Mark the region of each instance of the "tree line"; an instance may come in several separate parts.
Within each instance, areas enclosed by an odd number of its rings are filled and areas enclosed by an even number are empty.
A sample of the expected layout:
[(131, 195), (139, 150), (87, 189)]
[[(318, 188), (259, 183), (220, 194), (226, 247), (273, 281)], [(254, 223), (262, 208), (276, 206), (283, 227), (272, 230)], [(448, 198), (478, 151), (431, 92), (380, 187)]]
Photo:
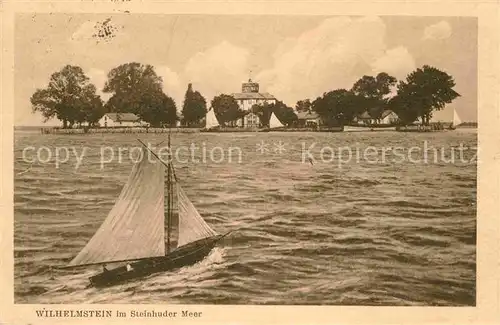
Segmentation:
[[(33, 111), (41, 113), (45, 119), (58, 118), (63, 124), (63, 129), (84, 123), (94, 127), (105, 113), (133, 113), (153, 127), (160, 127), (166, 125), (175, 125), (179, 118), (175, 101), (163, 91), (163, 79), (154, 72), (153, 66), (133, 62), (118, 66), (110, 71), (102, 91), (111, 95), (105, 103), (98, 94), (96, 88), (85, 74), (82, 68), (77, 66), (67, 65), (59, 71), (52, 74), (46, 89), (37, 89), (30, 99)], [(200, 93), (193, 90), (190, 83), (186, 92), (182, 110), (183, 121), (187, 126), (199, 123), (206, 113), (206, 101)]]
[(355, 82), (351, 89), (337, 89), (327, 92), (313, 100), (307, 99), (299, 100), (295, 106), (295, 110), (282, 102), (254, 104), (250, 111), (243, 111), (238, 105), (235, 99), (228, 95), (221, 95), (214, 98), (212, 106), (220, 123), (224, 124), (252, 113), (256, 114), (260, 119), (261, 125), (267, 126), (272, 112), (284, 125), (293, 126), (299, 121), (296, 112), (316, 112), (324, 125), (329, 126), (347, 125), (354, 122), (355, 118), (366, 112), (377, 124), (382, 118), (384, 111), (391, 110), (399, 116), (399, 124), (404, 125), (413, 124), (419, 117), (423, 125), (429, 124), (434, 112), (442, 109), (460, 95), (452, 88), (456, 85), (452, 76), (434, 67), (425, 65), (409, 74), (405, 80), (399, 80), (383, 71), (375, 76), (364, 76)]
[[(272, 112), (285, 125), (292, 126), (297, 123), (298, 118), (295, 112), (316, 112), (326, 126), (350, 124), (356, 117), (365, 112), (375, 121), (380, 120), (385, 110), (392, 110), (398, 115), (401, 124), (407, 125), (420, 118), (424, 125), (428, 125), (434, 111), (442, 109), (460, 95), (452, 88), (456, 85), (451, 75), (436, 68), (425, 65), (409, 74), (406, 79), (398, 82), (396, 78), (384, 72), (380, 73), (375, 76), (364, 76), (354, 83), (351, 89), (337, 89), (326, 92), (312, 101), (308, 99), (299, 100), (293, 108), (278, 100), (274, 103), (262, 103), (253, 105), (250, 111), (242, 110), (234, 97), (226, 94), (215, 96), (210, 103), (219, 122), (224, 125), (251, 113), (257, 114), (263, 126), (268, 125)], [(120, 65), (108, 73), (106, 82), (102, 91), (111, 95), (105, 103), (98, 94), (96, 88), (80, 67), (67, 65), (59, 71), (52, 74), (46, 88), (36, 90), (31, 99), (32, 109), (41, 113), (46, 120), (56, 118), (62, 121), (64, 128), (85, 123), (94, 127), (106, 112), (123, 113), (133, 113), (153, 127), (173, 125), (181, 118), (184, 125), (198, 127), (207, 113), (207, 100), (189, 84), (186, 91), (180, 117), (177, 114), (176, 102), (163, 91), (163, 79), (154, 72), (153, 66), (133, 62)], [(398, 91), (393, 95), (393, 88)]]
[[(385, 110), (391, 110), (398, 115), (400, 125), (412, 124), (419, 118), (423, 125), (429, 125), (434, 112), (442, 109), (460, 95), (453, 89), (455, 82), (452, 76), (434, 67), (425, 65), (409, 74), (405, 79), (398, 82), (396, 78), (384, 72), (379, 73), (375, 76), (364, 76), (355, 82), (351, 89), (338, 89), (326, 92), (312, 102), (308, 99), (297, 101), (296, 111), (315, 111), (326, 125), (345, 125), (353, 122), (356, 117), (366, 112), (375, 123), (379, 122)], [(393, 90), (397, 91), (393, 95)]]

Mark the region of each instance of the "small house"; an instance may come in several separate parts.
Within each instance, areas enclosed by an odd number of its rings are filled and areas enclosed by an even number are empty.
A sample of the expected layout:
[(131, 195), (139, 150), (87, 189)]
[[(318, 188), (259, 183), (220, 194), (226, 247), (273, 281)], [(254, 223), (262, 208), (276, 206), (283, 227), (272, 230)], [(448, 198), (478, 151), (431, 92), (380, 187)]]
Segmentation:
[(356, 122), (361, 125), (372, 125), (376, 124), (383, 125), (391, 125), (396, 124), (399, 120), (399, 119), (398, 115), (391, 110), (384, 110), (381, 115), (379, 119), (377, 119), (371, 116), (371, 114), (367, 111), (363, 112), (363, 113), (356, 116), (355, 121)]
[(301, 111), (296, 113), (298, 121), (298, 126), (301, 127), (316, 127), (320, 125), (321, 121), (321, 120), (318, 114), (314, 112), (305, 112)]
[(395, 124), (399, 121), (399, 117), (396, 113), (391, 110), (384, 110), (379, 121), (380, 124), (390, 125)]
[(374, 120), (367, 110), (361, 114), (357, 115), (355, 118), (355, 122), (356, 122), (361, 125), (370, 125), (375, 123), (375, 118)]
[(140, 118), (136, 115), (132, 113), (105, 113), (99, 121), (100, 127), (128, 127), (141, 126), (142, 124)]

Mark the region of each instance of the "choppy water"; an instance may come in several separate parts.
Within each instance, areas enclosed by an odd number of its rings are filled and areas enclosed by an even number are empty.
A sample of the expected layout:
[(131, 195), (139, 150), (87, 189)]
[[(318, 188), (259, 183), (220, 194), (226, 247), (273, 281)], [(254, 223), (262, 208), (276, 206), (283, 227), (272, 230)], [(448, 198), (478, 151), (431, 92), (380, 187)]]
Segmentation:
[[(63, 266), (85, 245), (107, 214), (127, 177), (132, 163), (126, 153), (121, 164), (116, 159), (100, 168), (100, 146), (123, 147), (137, 146), (136, 136), (130, 134), (55, 136), (17, 131), (15, 142), (15, 303), (158, 303), (394, 305), (475, 305), (476, 279), (476, 163), (434, 161), (431, 154), (427, 164), (393, 159), (398, 155), (389, 149), (428, 145), (443, 149), (445, 159), (450, 158), (451, 149), (463, 145), (476, 147), (476, 133), (457, 130), (453, 132), (431, 133), (303, 133), (179, 134), (174, 136), (174, 148), (194, 142), (200, 147), (242, 148), (242, 161), (233, 153), (233, 162), (226, 162), (177, 163), (177, 172), (187, 194), (207, 221), (220, 233), (234, 229), (235, 233), (199, 264), (108, 289), (86, 288), (88, 277), (101, 269), (97, 266), (74, 270), (49, 270), (49, 266)], [(75, 157), (56, 169), (53, 159), (45, 164), (23, 162), (22, 150), (28, 146), (54, 148), (75, 145), (80, 155), (84, 146), (89, 147), (80, 167), (75, 171)], [(368, 161), (352, 159), (339, 168), (338, 159), (320, 161), (320, 153), (327, 160), (331, 158), (331, 148), (351, 146), (354, 157), (356, 148), (374, 147)], [(301, 162), (302, 142), (307, 148), (316, 143), (311, 150), (314, 164)], [(155, 143), (164, 140), (164, 135), (141, 135), (141, 139)], [(281, 153), (272, 151), (280, 140), (287, 150)], [(270, 152), (255, 152), (262, 140)], [(464, 152), (464, 160), (470, 160), (475, 151), (470, 149)], [(413, 159), (424, 158), (423, 154), (414, 151)], [(381, 161), (383, 148), (387, 148), (386, 161)], [(184, 151), (180, 158), (190, 158)], [(349, 158), (344, 150), (342, 160)]]

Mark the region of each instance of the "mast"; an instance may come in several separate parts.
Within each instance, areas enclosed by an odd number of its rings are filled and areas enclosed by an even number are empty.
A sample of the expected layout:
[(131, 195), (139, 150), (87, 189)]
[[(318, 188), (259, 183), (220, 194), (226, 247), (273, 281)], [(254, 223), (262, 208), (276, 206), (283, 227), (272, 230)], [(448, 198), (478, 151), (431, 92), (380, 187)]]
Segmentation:
[[(178, 217), (179, 223), (178, 228), (177, 247), (179, 247), (201, 239), (208, 238), (217, 235), (217, 232), (212, 229), (205, 221), (196, 209), (183, 190), (177, 183), (176, 186), (176, 207), (178, 210)], [(166, 235), (169, 245), (172, 231), (173, 199), (174, 196), (173, 191), (174, 184), (173, 183), (178, 181), (172, 160), (166, 162), (162, 159), (140, 140), (137, 140), (148, 150), (168, 169), (167, 178), (168, 184), (167, 197), (168, 209), (169, 213), (167, 216), (168, 227)], [(172, 159), (172, 155), (169, 149), (170, 160)], [(169, 143), (171, 146), (170, 135), (169, 137)], [(162, 240), (165, 241), (165, 234)], [(171, 133), (170, 129), (169, 136)]]
[(172, 197), (173, 199), (172, 190), (173, 188), (172, 183), (171, 160), (171, 128), (169, 128), (168, 139), (168, 145), (167, 178), (167, 254), (171, 253), (170, 252), (171, 246), (171, 228), (172, 204), (173, 206)]

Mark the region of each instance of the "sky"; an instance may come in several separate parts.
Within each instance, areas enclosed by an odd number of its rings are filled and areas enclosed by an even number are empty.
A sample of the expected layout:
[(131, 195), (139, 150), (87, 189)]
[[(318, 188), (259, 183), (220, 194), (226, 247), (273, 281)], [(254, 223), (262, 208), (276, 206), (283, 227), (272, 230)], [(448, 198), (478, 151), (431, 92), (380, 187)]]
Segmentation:
[[(46, 87), (51, 74), (68, 64), (81, 66), (105, 100), (110, 96), (101, 92), (108, 72), (121, 64), (135, 62), (154, 65), (156, 73), (163, 78), (164, 91), (176, 101), (179, 110), (182, 106), (183, 98), (189, 82), (210, 102), (213, 97), (221, 93), (232, 93), (241, 91), (241, 83), (251, 78), (260, 83), (261, 91), (270, 93), (293, 108), (297, 100), (308, 98), (314, 99), (325, 92), (340, 88), (350, 89), (354, 82), (364, 75), (375, 75), (380, 72), (386, 72), (401, 80), (418, 67), (431, 65), (453, 76), (456, 83), (455, 90), (462, 95), (444, 110), (435, 114), (435, 120), (451, 120), (455, 108), (463, 121), (477, 121), (477, 19), (469, 17), (359, 16), (222, 15), (86, 14), (17, 14), (15, 21), (15, 125), (43, 125), (43, 116), (32, 112), (29, 98), (37, 89)], [(104, 25), (111, 31), (110, 36), (98, 37)], [(51, 120), (46, 125), (58, 125), (59, 121)]]

